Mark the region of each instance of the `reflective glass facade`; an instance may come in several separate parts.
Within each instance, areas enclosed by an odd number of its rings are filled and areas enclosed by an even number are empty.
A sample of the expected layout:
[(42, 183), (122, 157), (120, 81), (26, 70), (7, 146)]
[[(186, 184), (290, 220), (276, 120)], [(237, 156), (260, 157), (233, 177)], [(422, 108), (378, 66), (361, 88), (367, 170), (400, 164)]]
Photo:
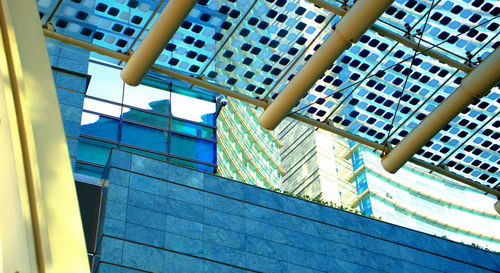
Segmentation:
[[(214, 173), (216, 169), (216, 145), (215, 103), (179, 94), (183, 92), (185, 88), (170, 84), (164, 84), (164, 89), (143, 85), (137, 87), (125, 86), (119, 77), (119, 70), (108, 65), (91, 62), (89, 66), (90, 82), (84, 101), (77, 158), (76, 173), (80, 175), (88, 175), (99, 178), (112, 148), (114, 147), (145, 155), (158, 159), (173, 162), (207, 172)], [(155, 85), (154, 80), (149, 79), (150, 85)]]
[(464, 186), (437, 174), (430, 173), (424, 169), (416, 167), (405, 167), (396, 174), (389, 174), (381, 169), (378, 163), (379, 156), (372, 151), (351, 141), (344, 141), (339, 140), (335, 148), (342, 203), (350, 207), (358, 208), (362, 213), (379, 217), (385, 221), (463, 243), (474, 244), (494, 250), (500, 249), (500, 237), (498, 231), (492, 227), (500, 225), (500, 218), (495, 212), (491, 205), (495, 200), (472, 188)]
[(362, 214), (387, 222), (459, 242), (478, 245), (497, 251), (500, 247), (500, 233), (495, 227), (500, 225), (500, 218), (493, 209), (494, 198), (485, 195), (479, 191), (418, 167), (405, 167), (396, 174), (388, 174), (379, 165), (379, 156), (373, 151), (353, 142), (314, 128), (305, 126), (297, 122), (289, 122), (279, 126), (279, 136), (285, 147), (281, 151), (282, 165), (287, 172), (283, 177), (283, 189), (296, 195), (307, 195), (313, 198), (320, 197), (324, 200), (352, 209), (356, 209)]
[(218, 147), (217, 151), (218, 165), (218, 173), (222, 176), (266, 188), (271, 189), (277, 188), (281, 190), (281, 178), (285, 171), (280, 165), (279, 153), (279, 149), (282, 145), (274, 134), (262, 128), (258, 123), (256, 110), (251, 107), (233, 99), (229, 99), (227, 104), (222, 110), (217, 119), (217, 127)]

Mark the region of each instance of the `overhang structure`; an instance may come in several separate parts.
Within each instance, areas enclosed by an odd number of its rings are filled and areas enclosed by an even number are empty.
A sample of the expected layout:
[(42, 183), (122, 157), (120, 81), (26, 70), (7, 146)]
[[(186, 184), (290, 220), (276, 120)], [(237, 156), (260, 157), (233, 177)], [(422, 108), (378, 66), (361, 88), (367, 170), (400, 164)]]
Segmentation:
[[(499, 46), (500, 8), (497, 1), (474, 1), (467, 3), (437, 0), (395, 0), (358, 40), (347, 48), (318, 78), (287, 116), (348, 138), (386, 154), (406, 136), (461, 85), (464, 78)], [(267, 108), (301, 71), (334, 31), (334, 27), (353, 5), (353, 1), (297, 0), (292, 1), (280, 0), (199, 0), (162, 50), (152, 68), (152, 73), (167, 80), (175, 79), (236, 98), (261, 108)], [(137, 51), (146, 34), (170, 1), (121, 1), (99, 0), (95, 1), (39, 0), (38, 4), (46, 36), (95, 51), (94, 57), (117, 64), (128, 61), (131, 52)], [(457, 180), (499, 197), (500, 133), (500, 89), (495, 85), (486, 95), (472, 102), (429, 140), (408, 161)]]

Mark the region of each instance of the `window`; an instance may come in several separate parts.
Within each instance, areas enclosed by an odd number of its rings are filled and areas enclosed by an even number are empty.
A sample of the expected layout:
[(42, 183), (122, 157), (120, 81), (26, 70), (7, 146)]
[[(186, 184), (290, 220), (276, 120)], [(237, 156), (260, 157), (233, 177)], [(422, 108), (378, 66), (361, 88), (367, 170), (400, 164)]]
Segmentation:
[(167, 143), (168, 133), (164, 131), (130, 123), (126, 122), (122, 123), (121, 137), (120, 142), (126, 144), (132, 145), (150, 150), (166, 153), (167, 151)]
[[(75, 172), (80, 172), (84, 175), (98, 177), (109, 156), (111, 148), (115, 147), (135, 153), (175, 163), (213, 173), (215, 171), (216, 153), (215, 104), (212, 97), (195, 98), (191, 96), (197, 93), (188, 88), (180, 87), (170, 84), (155, 88), (143, 85), (135, 87), (124, 85), (119, 76), (119, 70), (108, 66), (91, 63), (89, 67), (89, 72), (93, 76), (85, 99), (80, 132), (82, 140), (77, 155), (78, 168)], [(190, 96), (180, 95), (174, 92), (179, 92)]]

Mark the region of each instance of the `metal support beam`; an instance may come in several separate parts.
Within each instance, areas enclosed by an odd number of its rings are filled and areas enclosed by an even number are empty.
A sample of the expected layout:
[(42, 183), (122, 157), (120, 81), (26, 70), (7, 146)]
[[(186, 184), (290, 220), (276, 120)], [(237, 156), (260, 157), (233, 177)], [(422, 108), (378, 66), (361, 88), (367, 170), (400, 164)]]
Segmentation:
[(198, 0), (170, 0), (165, 7), (134, 53), (121, 72), (121, 76), (125, 83), (136, 87), (141, 81), (169, 42), (195, 5)]
[[(240, 93), (238, 93), (227, 88), (211, 83), (204, 80), (192, 77), (186, 75), (158, 65), (153, 65), (151, 70), (195, 85), (242, 101), (257, 107), (266, 108), (268, 103)], [(290, 118), (300, 121), (304, 123), (330, 132), (360, 143), (368, 147), (381, 151), (389, 152), (384, 145), (374, 142), (328, 124), (294, 113), (289, 115)], [(128, 55), (121, 53), (80, 40), (61, 34), (55, 32), (50, 30), (44, 29), (44, 33), (46, 37), (50, 38), (88, 50), (109, 57), (124, 61), (129, 59)], [(487, 193), (491, 194), (500, 198), (500, 191), (488, 187), (472, 180), (459, 175), (437, 166), (425, 162), (421, 160), (412, 158), (409, 161), (417, 165), (478, 189)]]
[(272, 130), (278, 125), (332, 64), (345, 50), (351, 43), (355, 43), (393, 2), (393, 0), (358, 0), (336, 25), (335, 29), (332, 33), (311, 58), (306, 62), (302, 68), (285, 87), (259, 118), (259, 122), (264, 128)]
[[(370, 29), (397, 42), (398, 42), (426, 55), (436, 59), (446, 64), (468, 73), (473, 70), (473, 67), (456, 60), (449, 57), (444, 54), (430, 48), (433, 48), (422, 45), (418, 46), (417, 42), (414, 41), (397, 33), (380, 26), (376, 25), (372, 25)], [(306, 0), (309, 2), (329, 11), (342, 16), (348, 11), (346, 11), (326, 1), (322, 0)]]
[(382, 165), (388, 172), (394, 173), (401, 167), (435, 135), (444, 127), (457, 116), (460, 112), (477, 99), (483, 96), (500, 81), (500, 49), (498, 48), (493, 52), (477, 67), (463, 79), (462, 84), (435, 109), (415, 128), (392, 150), (387, 154), (383, 156)]

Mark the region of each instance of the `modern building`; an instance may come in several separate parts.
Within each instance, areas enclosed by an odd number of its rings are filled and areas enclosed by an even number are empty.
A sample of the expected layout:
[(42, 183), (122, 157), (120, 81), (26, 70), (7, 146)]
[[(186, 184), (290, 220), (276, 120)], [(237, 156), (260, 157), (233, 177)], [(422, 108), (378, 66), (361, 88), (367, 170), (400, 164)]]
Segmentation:
[[(212, 173), (216, 171), (216, 107), (214, 96), (196, 97), (194, 92), (175, 83), (149, 79), (136, 88), (124, 84), (120, 79), (119, 74), (120, 70), (110, 65), (100, 64), (94, 61), (89, 64), (89, 73), (91, 77), (89, 87), (85, 94), (81, 125), (79, 151), (77, 157), (77, 173), (83, 173), (89, 169), (100, 168), (94, 176), (100, 178), (110, 152), (113, 147), (127, 150)], [(187, 109), (186, 105), (197, 106)]]
[(338, 138), (328, 132), (304, 125), (299, 122), (290, 122), (284, 121), (277, 130), (279, 138), (284, 145), (280, 152), (282, 167), (287, 171), (282, 180), (283, 186), (283, 190), (296, 195), (306, 195), (312, 198), (321, 197), (323, 200), (337, 204), (347, 204), (345, 199), (342, 199), (339, 193), (342, 185), (339, 181), (339, 177), (335, 154), (332, 149), (338, 144)]
[(273, 133), (262, 128), (258, 123), (256, 110), (251, 107), (233, 99), (228, 99), (228, 103), (222, 110), (217, 120), (217, 133), (218, 145), (217, 149), (218, 173), (222, 176), (269, 189), (281, 188), (281, 179), (285, 172), (280, 165), (279, 149), (283, 146)]
[(96, 272), (228, 272), (443, 272), (490, 272), (498, 270), (499, 255), (441, 238), (355, 214), (313, 203), (279, 193), (128, 152), (113, 149), (105, 172), (106, 182), (105, 208), (102, 230), (99, 235), (95, 267)]
[(385, 221), (446, 238), (459, 242), (476, 245), (498, 251), (500, 247), (500, 235), (498, 231), (490, 227), (499, 226), (500, 218), (491, 205), (496, 200), (473, 188), (459, 184), (438, 174), (430, 173), (422, 168), (408, 166), (402, 169), (396, 174), (389, 174), (381, 170), (379, 163), (379, 156), (367, 148), (350, 146), (354, 152), (351, 157), (355, 178), (350, 181), (351, 185), (356, 185), (357, 200), (353, 203), (359, 206), (360, 210), (380, 216)]
[[(72, 162), (77, 191), (79, 197), (89, 259), (93, 263), (100, 211), (102, 201), (103, 175), (112, 149), (116, 148), (163, 161), (177, 164), (209, 173), (215, 173), (217, 164), (216, 157), (216, 103), (213, 95), (195, 93), (195, 91), (185, 87), (151, 78), (138, 87), (126, 86), (119, 77), (120, 70), (111, 64), (94, 61), (89, 61), (89, 52), (84, 50), (49, 39), (46, 40), (51, 62)], [(74, 62), (78, 62), (81, 67), (80, 71), (69, 70)]]
[[(220, 128), (215, 139), (215, 119), (206, 116), (208, 123), (192, 125), (203, 129), (188, 129), (184, 137), (191, 135), (199, 138), (191, 144), (177, 145), (184, 126), (175, 126), (187, 121), (161, 115), (170, 115), (171, 94), (181, 93), (194, 86), (179, 81), (169, 86), (162, 75), (155, 74), (156, 78), (144, 83), (167, 91), (155, 97), (157, 105), (149, 102), (136, 107), (137, 101), (129, 87), (121, 83), (104, 96), (91, 83), (84, 108), (84, 117), (95, 121), (95, 113), (103, 114), (101, 121), (107, 120), (113, 135), (100, 149), (107, 155), (112, 147), (122, 147), (200, 169), (215, 171), (215, 143), (217, 143), (218, 173), (227, 177), (268, 188), (280, 188), (280, 176), (283, 174), (284, 190), (316, 197), (319, 193), (326, 200), (360, 208), (362, 212), (384, 217), (386, 212), (373, 212), (373, 206), (365, 193), (363, 172), (357, 170), (365, 166), (363, 152), (347, 153), (347, 166), (344, 149), (353, 146), (352, 142), (334, 137), (326, 131), (318, 130), (294, 123), (285, 127), (282, 140), (286, 144), (281, 151), (283, 169), (280, 165), (276, 139), (257, 124), (257, 112), (240, 101), (228, 98), (229, 103), (220, 112), (218, 122)], [(279, 89), (299, 70), (302, 59), (308, 60), (326, 37), (328, 26), (340, 19), (323, 9), (306, 9), (312, 6), (307, 2), (289, 3), (281, 2), (275, 6), (256, 1), (243, 12), (232, 6), (209, 3), (201, 3), (204, 16), (183, 22), (179, 33), (158, 60), (177, 70), (204, 76), (214, 83), (240, 89), (243, 94), (258, 95), (260, 99), (275, 98)], [(410, 115), (409, 110), (423, 100), (431, 88), (444, 89), (447, 94), (459, 83), (459, 75), (454, 75), (454, 81), (444, 88), (439, 87), (449, 70), (445, 68), (439, 69), (435, 60), (416, 57), (412, 64), (415, 71), (407, 80), (409, 91), (417, 95), (397, 93), (404, 79), (403, 63), (393, 64), (395, 60), (403, 58), (408, 50), (387, 37), (380, 37), (369, 31), (330, 70), (299, 105), (295, 112), (321, 120), (327, 112), (332, 124), (380, 142), (384, 134), (376, 129), (390, 128), (395, 121), (399, 130), (390, 144), (396, 144), (444, 95), (433, 94), (434, 98), (420, 115)], [(109, 32), (96, 31), (92, 35), (82, 28), (78, 36), (91, 38), (95, 45), (107, 45), (113, 40), (113, 47), (122, 51), (127, 40), (117, 38), (137, 32), (132, 26), (144, 24), (144, 18), (136, 14), (127, 30), (118, 22), (128, 15), (119, 8), (103, 2), (95, 5), (94, 16), (112, 21), (119, 17)], [(421, 157), (441, 161), (452, 156), (451, 145), (459, 140), (452, 137), (478, 134), (477, 125), (470, 124), (460, 132), (454, 127), (430, 148), (444, 155), (421, 151)], [(84, 137), (80, 155), (76, 159), (77, 174), (98, 168), (98, 177), (108, 156), (101, 156), (98, 163), (89, 158), (88, 143), (100, 139), (89, 124), (82, 127)], [(483, 135), (495, 136), (493, 108), (478, 105), (466, 114), (482, 122)], [(420, 12), (421, 4), (397, 2), (384, 14), (390, 22), (395, 17), (402, 16), (408, 24), (415, 21), (415, 16), (405, 15), (412, 11)], [(497, 178), (488, 174), (495, 173), (495, 167), (485, 162), (473, 163), (471, 156), (465, 157), (466, 153), (457, 152), (454, 157), (485, 170), (484, 174), (469, 172), (472, 177), (480, 178), (495, 187)], [(437, 25), (456, 25), (461, 20), (450, 17), (448, 24), (439, 18), (450, 4), (435, 6), (429, 24), (430, 30), (435, 31)], [(158, 135), (150, 142), (137, 145), (141, 139), (130, 135), (130, 127), (149, 123), (152, 127), (142, 130)], [(359, 82), (357, 88), (349, 90), (349, 86), (356, 83), (365, 71), (386, 65), (394, 70), (381, 69), (368, 80)], [(489, 229), (484, 230), (456, 229), (457, 233), (475, 233), (494, 240), (498, 236)], [(253, 27), (262, 30), (281, 26), (275, 39), (249, 31)], [(54, 20), (56, 29), (63, 33), (71, 30), (64, 19)], [(479, 29), (487, 36), (496, 26), (485, 20)], [(446, 236), (447, 232), (439, 229), (425, 229), (420, 222), (411, 227)], [(153, 8), (148, 4), (126, 3), (127, 10)], [(476, 39), (456, 47), (474, 50), (481, 41)], [(490, 162), (495, 162), (495, 156), (485, 151), (481, 155)], [(394, 108), (396, 103), (401, 106), (400, 117), (387, 109)], [(485, 208), (488, 218), (498, 219), (491, 208)], [(497, 95), (496, 90), (485, 100), (491, 104)], [(303, 16), (303, 22), (296, 24), (291, 16)], [(483, 143), (493, 152), (498, 148), (496, 144)], [(405, 213), (432, 214), (424, 209)], [(437, 220), (443, 227), (459, 225)], [(372, 160), (371, 170), (377, 171), (381, 168)], [(475, 2), (469, 10), (481, 9), (481, 5)], [(97, 74), (94, 78), (95, 86), (102, 86)], [(398, 221), (388, 211), (387, 221)], [(456, 12), (464, 16), (460, 6), (454, 6)], [(459, 166), (454, 160), (448, 162), (454, 169)], [(99, 113), (98, 107), (115, 113)], [(209, 115), (216, 115), (214, 103)], [(178, 151), (172, 148), (184, 147), (187, 151)], [(265, 20), (272, 20), (275, 24), (268, 26)], [(494, 8), (490, 8), (488, 16), (494, 15)], [(222, 20), (226, 23), (219, 26), (214, 23)], [(147, 121), (157, 119), (158, 114), (164, 121)], [(370, 182), (372, 190), (377, 187), (375, 182)], [(480, 153), (471, 146), (469, 152)], [(262, 17), (258, 11), (268, 10)], [(426, 74), (438, 76), (431, 80)], [(475, 138), (476, 145), (483, 138)], [(363, 62), (358, 61), (359, 57), (365, 58)], [(215, 101), (214, 95), (207, 100)], [(307, 46), (300, 44), (309, 40)], [(457, 240), (468, 241), (459, 236)], [(70, 5), (65, 12), (71, 11)]]
[(406, 166), (396, 174), (390, 174), (381, 169), (379, 156), (371, 150), (353, 142), (297, 122), (287, 122), (280, 126), (278, 134), (285, 147), (281, 150), (282, 166), (288, 171), (283, 180), (283, 189), (297, 195), (307, 195), (313, 198), (318, 197), (345, 207), (357, 209), (363, 214), (380, 218), (384, 221), (456, 241), (480, 246), (495, 250), (500, 249), (500, 233), (492, 227), (500, 225), (500, 218), (491, 205), (495, 200), (472, 188), (457, 183), (450, 179), (415, 166)]

